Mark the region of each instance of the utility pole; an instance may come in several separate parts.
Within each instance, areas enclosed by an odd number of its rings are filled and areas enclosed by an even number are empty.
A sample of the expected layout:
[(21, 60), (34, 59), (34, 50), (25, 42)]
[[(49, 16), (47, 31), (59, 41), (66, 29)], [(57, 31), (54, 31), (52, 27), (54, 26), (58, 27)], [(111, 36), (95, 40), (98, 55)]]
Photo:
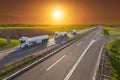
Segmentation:
[(7, 45), (8, 46), (9, 46), (11, 42), (9, 34), (7, 37), (6, 35)]

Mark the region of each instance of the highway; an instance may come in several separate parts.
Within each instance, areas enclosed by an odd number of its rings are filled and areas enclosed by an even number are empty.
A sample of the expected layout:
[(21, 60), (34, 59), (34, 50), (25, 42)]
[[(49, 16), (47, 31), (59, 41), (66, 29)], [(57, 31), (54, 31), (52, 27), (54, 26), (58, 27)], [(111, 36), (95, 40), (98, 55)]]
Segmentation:
[[(17, 47), (2, 51), (0, 51), (0, 67), (2, 67), (10, 63), (15, 61), (28, 55), (30, 55), (42, 50), (45, 49), (45, 48), (55, 44), (59, 44), (64, 41), (71, 37), (75, 36), (74, 35), (68, 34), (68, 36), (60, 39), (54, 40), (54, 38), (50, 39), (47, 44), (47, 42), (45, 43), (43, 43), (36, 45), (21, 49), (22, 48)], [(88, 29), (86, 29), (78, 32), (78, 34), (81, 34), (89, 30), (94, 29), (92, 28)]]
[(97, 63), (98, 57), (103, 44), (109, 39), (101, 39), (100, 36), (102, 32), (102, 27), (100, 28), (98, 28), (83, 38), (77, 41), (71, 45), (67, 47), (59, 52), (55, 54), (43, 62), (34, 67), (33, 67), (29, 70), (18, 76), (13, 76), (11, 80), (43, 80), (92, 80), (94, 75), (96, 63)]

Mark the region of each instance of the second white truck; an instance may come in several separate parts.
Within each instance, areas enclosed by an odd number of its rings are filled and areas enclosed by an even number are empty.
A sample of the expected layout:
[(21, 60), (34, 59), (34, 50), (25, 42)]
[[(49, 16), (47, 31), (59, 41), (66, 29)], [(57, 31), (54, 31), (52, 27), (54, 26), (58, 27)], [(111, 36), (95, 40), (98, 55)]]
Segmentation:
[(58, 38), (67, 36), (67, 32), (55, 32), (55, 38)]

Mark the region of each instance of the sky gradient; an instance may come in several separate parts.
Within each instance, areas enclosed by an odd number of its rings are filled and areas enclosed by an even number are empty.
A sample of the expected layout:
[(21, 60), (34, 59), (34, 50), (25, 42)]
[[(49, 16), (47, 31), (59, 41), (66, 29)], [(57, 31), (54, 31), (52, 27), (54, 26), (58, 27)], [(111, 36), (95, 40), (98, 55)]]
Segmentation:
[[(120, 24), (120, 0), (0, 0), (0, 24)], [(57, 9), (61, 11), (63, 15), (61, 20), (55, 20), (52, 15), (55, 9)]]

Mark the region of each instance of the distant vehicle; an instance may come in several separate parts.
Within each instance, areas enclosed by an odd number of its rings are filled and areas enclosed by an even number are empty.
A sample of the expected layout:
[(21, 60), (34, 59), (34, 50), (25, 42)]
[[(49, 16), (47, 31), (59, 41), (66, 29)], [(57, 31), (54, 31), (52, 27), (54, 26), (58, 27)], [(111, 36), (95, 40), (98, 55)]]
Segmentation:
[(20, 40), (20, 46), (21, 48), (31, 46), (32, 45), (41, 43), (45, 41), (47, 42), (49, 38), (49, 36), (47, 35), (42, 35), (43, 36), (30, 37), (32, 38), (26, 37), (22, 37), (18, 40)]
[(72, 34), (77, 34), (77, 31), (76, 30), (72, 30), (71, 33)]
[(102, 34), (99, 36), (102, 38), (106, 37)]
[(58, 38), (67, 36), (67, 32), (55, 32), (55, 38)]

